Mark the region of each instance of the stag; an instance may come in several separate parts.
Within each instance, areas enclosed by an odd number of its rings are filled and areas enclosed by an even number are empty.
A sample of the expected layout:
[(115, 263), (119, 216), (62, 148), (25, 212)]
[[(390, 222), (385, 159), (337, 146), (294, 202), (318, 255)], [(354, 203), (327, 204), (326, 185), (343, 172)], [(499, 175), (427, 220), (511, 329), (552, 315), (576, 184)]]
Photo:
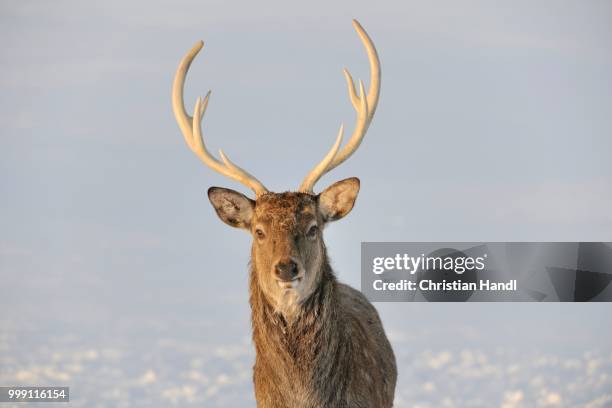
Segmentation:
[(210, 187), (208, 197), (219, 218), (228, 225), (248, 231), (252, 234), (251, 263), (249, 283), (253, 343), (256, 349), (253, 379), (257, 406), (268, 408), (305, 407), (392, 407), (397, 373), (395, 358), (376, 309), (360, 292), (338, 281), (330, 265), (322, 232), (326, 225), (347, 215), (353, 208), (360, 186), (359, 178), (351, 178), (336, 182), (317, 195), (313, 192), (314, 185), (322, 176), (348, 159), (358, 148), (371, 122), (378, 103), (380, 88), (380, 64), (374, 44), (359, 23), (354, 19), (353, 24), (367, 52), (371, 71), (369, 88), (366, 95), (363, 82), (359, 81), (359, 93), (349, 72), (344, 70), (349, 96), (357, 115), (354, 132), (342, 150), (343, 129), (341, 125), (334, 144), (322, 161), (305, 177), (297, 192), (274, 193), (267, 190), (259, 180), (235, 164), (220, 150), (220, 161), (208, 152), (201, 133), (201, 121), (209, 101), (210, 93), (196, 101), (193, 118), (187, 114), (184, 106), (183, 91), (186, 74), (193, 60), (204, 45), (200, 40), (182, 59), (175, 75), (172, 94), (173, 111), (188, 146), (208, 167), (252, 189), (255, 195), (255, 200), (228, 188)]

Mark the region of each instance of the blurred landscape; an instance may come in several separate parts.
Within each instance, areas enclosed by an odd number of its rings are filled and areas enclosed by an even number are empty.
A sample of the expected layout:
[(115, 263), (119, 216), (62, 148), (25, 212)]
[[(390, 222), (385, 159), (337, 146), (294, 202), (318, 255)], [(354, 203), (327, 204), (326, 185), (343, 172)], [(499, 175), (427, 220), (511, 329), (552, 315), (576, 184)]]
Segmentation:
[[(612, 351), (609, 320), (607, 316), (598, 323), (596, 315), (602, 307), (577, 304), (506, 305), (482, 303), (453, 305), (445, 304), (390, 304), (382, 308), (387, 314), (387, 330), (393, 344), (399, 367), (396, 407), (608, 407), (612, 405)], [(222, 321), (212, 321), (210, 316), (199, 319), (172, 318), (162, 319), (151, 316), (139, 318), (119, 317), (102, 325), (90, 322), (80, 326), (60, 325), (51, 321), (27, 322), (22, 320), (2, 321), (3, 330), (0, 336), (0, 385), (70, 385), (70, 407), (138, 407), (171, 406), (242, 407), (255, 405), (251, 378), (254, 353), (246, 325), (231, 336)], [(536, 319), (553, 319), (536, 323), (521, 323), (521, 317), (534, 312)], [(227, 339), (221, 343), (213, 339), (220, 334)], [(407, 316), (401, 320), (396, 316), (401, 311)], [(482, 313), (482, 308), (490, 308), (489, 313)]]
[[(329, 253), (340, 280), (358, 288), (361, 241), (612, 241), (612, 80), (612, 3), (603, 1), (425, 2), (312, 1), (299, 3), (271, 0), (228, 4), (219, 0), (141, 1), (108, 0), (103, 2), (3, 0), (0, 4), (0, 73), (0, 385), (68, 385), (73, 407), (254, 407), (251, 377), (254, 350), (250, 340), (247, 271), (250, 237), (219, 222), (205, 196), (207, 187), (241, 187), (204, 167), (186, 146), (171, 112), (170, 92), (173, 75), (181, 57), (200, 38), (206, 47), (194, 62), (186, 82), (185, 99), (189, 113), (197, 96), (214, 90), (202, 129), (211, 152), (221, 149), (277, 192), (293, 188), (331, 146), (340, 121), (352, 130), (354, 117), (341, 70), (347, 66), (356, 79), (368, 79), (367, 58), (350, 21), (357, 17), (376, 43), (382, 63), (382, 91), (376, 116), (358, 152), (318, 183), (320, 190), (338, 179), (359, 176), (362, 189), (352, 214), (324, 231)], [(395, 405), (399, 407), (612, 407), (612, 308), (609, 303), (441, 304), (378, 303), (378, 308), (400, 366)]]

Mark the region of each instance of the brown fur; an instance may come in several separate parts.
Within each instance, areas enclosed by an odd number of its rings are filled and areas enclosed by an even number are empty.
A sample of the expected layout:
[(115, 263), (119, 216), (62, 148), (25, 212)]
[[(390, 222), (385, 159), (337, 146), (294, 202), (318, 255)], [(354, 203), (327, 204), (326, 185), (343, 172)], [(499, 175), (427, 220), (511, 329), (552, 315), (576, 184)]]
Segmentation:
[[(238, 206), (229, 214), (216, 210), (222, 218), (229, 216), (236, 225), (235, 214), (253, 212), (248, 220), (239, 219), (253, 234), (250, 280), (250, 302), (252, 310), (253, 341), (257, 352), (253, 375), (257, 405), (261, 408), (282, 408), (357, 407), (372, 408), (392, 406), (397, 375), (395, 358), (376, 310), (359, 291), (338, 282), (329, 264), (321, 231), (308, 236), (308, 229), (315, 225), (323, 227), (327, 221), (339, 218), (350, 212), (358, 189), (358, 179), (357, 186), (353, 196), (347, 198), (344, 190), (337, 189), (324, 197), (330, 208), (322, 212), (322, 197), (304, 193), (268, 193), (249, 203), (233, 195), (225, 200)], [(300, 281), (295, 289), (279, 287), (274, 276), (274, 261), (284, 257), (295, 259), (300, 267)], [(343, 201), (342, 208), (331, 208), (338, 201)], [(258, 238), (257, 229), (265, 233), (265, 238)], [(252, 205), (252, 209), (244, 209), (244, 205)]]

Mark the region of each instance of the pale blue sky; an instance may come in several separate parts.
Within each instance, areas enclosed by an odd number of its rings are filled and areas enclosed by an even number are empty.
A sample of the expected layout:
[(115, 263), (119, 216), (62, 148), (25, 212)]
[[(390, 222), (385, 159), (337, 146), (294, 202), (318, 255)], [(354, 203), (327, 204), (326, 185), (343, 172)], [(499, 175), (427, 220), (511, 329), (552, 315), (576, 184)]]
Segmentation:
[[(352, 128), (354, 120), (341, 71), (346, 65), (356, 78), (368, 79), (366, 55), (349, 21), (357, 17), (374, 40), (381, 56), (383, 76), (381, 98), (376, 117), (358, 153), (320, 182), (319, 189), (340, 178), (357, 176), (363, 181), (360, 195), (352, 215), (325, 231), (330, 253), (341, 280), (358, 287), (360, 241), (612, 240), (612, 47), (612, 4), (606, 1), (328, 2), (116, 1), (3, 1), (0, 5), (0, 87), (0, 280), (0, 318), (10, 321), (18, 314), (28, 317), (54, 312), (70, 322), (109, 321), (118, 315), (144, 315), (170, 319), (183, 315), (200, 316), (211, 328), (210, 336), (221, 340), (249, 334), (246, 276), (250, 237), (219, 222), (204, 193), (212, 184), (245, 190), (204, 167), (186, 147), (170, 110), (170, 86), (178, 61), (198, 38), (207, 44), (191, 68), (186, 87), (188, 111), (197, 96), (213, 91), (203, 130), (212, 152), (220, 148), (274, 190), (294, 189), (332, 143), (340, 121)], [(611, 327), (609, 305), (592, 305), (588, 312), (535, 305), (470, 306), (473, 323), (499, 312), (517, 324), (529, 318), (537, 328), (551, 319), (565, 319), (554, 327), (596, 334), (599, 326)], [(419, 315), (422, 322), (455, 322), (464, 313), (453, 305), (378, 305), (390, 330), (406, 330), (405, 314)]]

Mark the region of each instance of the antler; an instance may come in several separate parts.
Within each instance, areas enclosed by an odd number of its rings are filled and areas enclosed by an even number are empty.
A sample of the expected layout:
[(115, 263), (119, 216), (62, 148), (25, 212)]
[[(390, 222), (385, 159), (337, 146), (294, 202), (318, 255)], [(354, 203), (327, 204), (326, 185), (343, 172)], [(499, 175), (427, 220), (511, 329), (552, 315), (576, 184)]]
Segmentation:
[(220, 149), (219, 152), (222, 162), (210, 154), (205, 145), (201, 131), (201, 120), (205, 113), (208, 104), (211, 91), (207, 93), (203, 100), (199, 97), (196, 101), (193, 118), (187, 114), (184, 106), (183, 95), (185, 78), (191, 64), (195, 57), (203, 47), (204, 43), (200, 40), (192, 48), (182, 59), (176, 72), (173, 84), (172, 95), (172, 104), (175, 117), (182, 132), (186, 142), (190, 148), (207, 166), (221, 174), (237, 181), (253, 190), (257, 196), (264, 194), (268, 191), (263, 184), (245, 170), (232, 163)]
[(359, 95), (357, 95), (353, 79), (347, 69), (343, 71), (347, 84), (350, 100), (357, 113), (357, 120), (354, 132), (346, 145), (338, 152), (343, 136), (343, 126), (341, 125), (336, 141), (326, 156), (304, 179), (299, 189), (300, 192), (312, 193), (314, 185), (322, 176), (342, 163), (356, 151), (364, 137), (375, 113), (379, 97), (381, 73), (378, 55), (373, 43), (366, 32), (357, 20), (353, 20), (353, 25), (366, 49), (370, 65), (370, 84), (367, 95), (365, 95), (363, 82), (359, 80)]

